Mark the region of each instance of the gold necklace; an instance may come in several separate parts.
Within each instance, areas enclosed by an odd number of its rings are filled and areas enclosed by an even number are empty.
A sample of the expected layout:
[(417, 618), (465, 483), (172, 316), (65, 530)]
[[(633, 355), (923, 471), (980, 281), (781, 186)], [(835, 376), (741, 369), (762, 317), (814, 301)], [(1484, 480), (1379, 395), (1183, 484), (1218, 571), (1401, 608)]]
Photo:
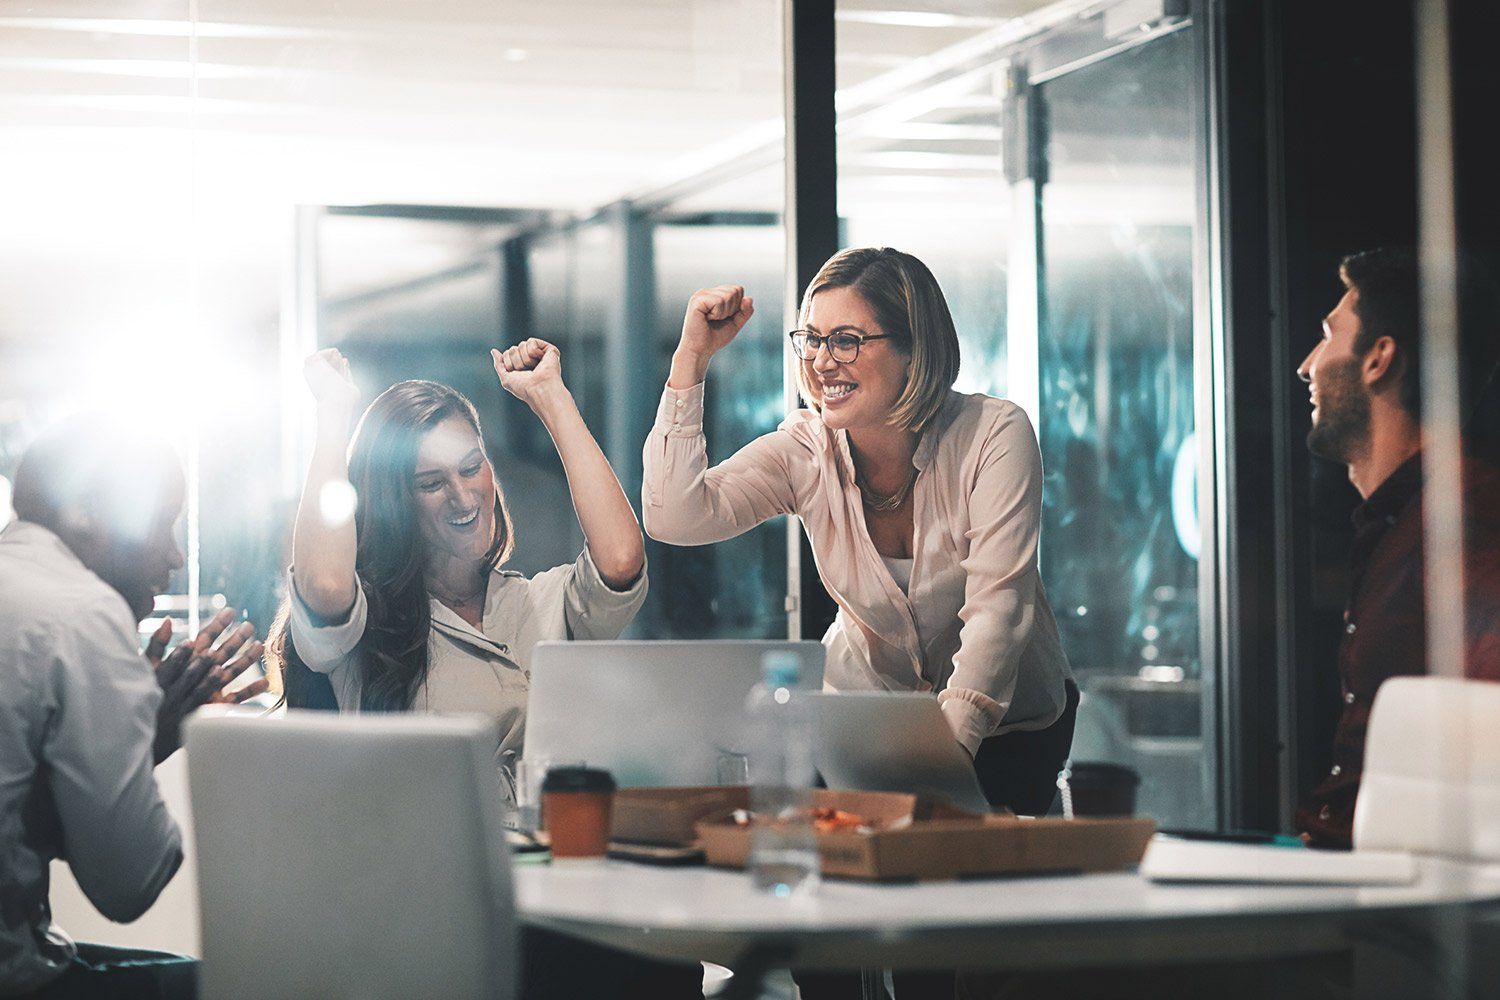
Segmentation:
[(913, 468), (910, 476), (904, 484), (894, 493), (884, 496), (875, 493), (864, 484), (861, 476), (856, 475), (856, 484), (861, 494), (863, 504), (872, 511), (885, 512), (897, 510), (904, 504), (914, 485), (917, 470)]

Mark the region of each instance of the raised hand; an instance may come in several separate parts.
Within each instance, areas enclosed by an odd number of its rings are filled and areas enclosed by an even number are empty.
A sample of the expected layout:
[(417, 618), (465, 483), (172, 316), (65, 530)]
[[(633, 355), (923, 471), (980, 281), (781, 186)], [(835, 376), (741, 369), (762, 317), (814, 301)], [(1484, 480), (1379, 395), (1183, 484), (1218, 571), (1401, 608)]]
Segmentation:
[(348, 362), (337, 349), (329, 348), (318, 351), (304, 361), (304, 377), (319, 406), (332, 406), (345, 410), (352, 409), (358, 401), (359, 391), (353, 381)]
[(746, 295), (743, 287), (736, 285), (722, 285), (697, 291), (691, 298), (686, 311), (679, 349), (706, 360), (731, 342), (754, 313), (753, 299)]
[(155, 673), (163, 698), (158, 714), (154, 753), (157, 764), (164, 760), (179, 747), (182, 719), (205, 703), (239, 703), (268, 689), (268, 681), (262, 677), (231, 692), (226, 688), (262, 655), (265, 646), (254, 638), (254, 627), (247, 621), (226, 633), (236, 614), (233, 608), (220, 610), (191, 642), (184, 642), (169, 654), (164, 654), (172, 632), (171, 619), (164, 621), (148, 642), (145, 654)]
[(552, 394), (565, 390), (558, 347), (538, 338), (531, 338), (503, 351), (491, 349), (492, 361), (502, 387), (534, 410)]

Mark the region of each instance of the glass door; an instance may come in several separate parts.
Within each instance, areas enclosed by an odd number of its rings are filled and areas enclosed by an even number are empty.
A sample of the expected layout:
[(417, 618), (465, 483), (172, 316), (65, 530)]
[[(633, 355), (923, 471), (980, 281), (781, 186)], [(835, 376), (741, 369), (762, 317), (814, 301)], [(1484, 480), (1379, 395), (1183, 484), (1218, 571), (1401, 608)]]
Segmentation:
[(1157, 21), (1128, 26), (1145, 40), (1115, 41), (1106, 21), (1096, 37), (1103, 51), (1080, 54), (1071, 38), (1056, 38), (1020, 60), (1011, 75), (1012, 162), (1012, 241), (1010, 359), (1013, 382), (1019, 365), (1036, 373), (1035, 386), (1017, 386), (1017, 398), (1034, 408), (1046, 472), (1041, 565), (1063, 640), (1083, 693), (1073, 759), (1125, 763), (1141, 773), (1138, 809), (1164, 826), (1207, 828), (1216, 825), (1212, 658), (1203, 654), (1212, 629), (1213, 604), (1200, 601), (1206, 535), (1199, 516), (1200, 463), (1198, 349), (1195, 322), (1195, 247), (1201, 235), (1195, 39), (1189, 22)]

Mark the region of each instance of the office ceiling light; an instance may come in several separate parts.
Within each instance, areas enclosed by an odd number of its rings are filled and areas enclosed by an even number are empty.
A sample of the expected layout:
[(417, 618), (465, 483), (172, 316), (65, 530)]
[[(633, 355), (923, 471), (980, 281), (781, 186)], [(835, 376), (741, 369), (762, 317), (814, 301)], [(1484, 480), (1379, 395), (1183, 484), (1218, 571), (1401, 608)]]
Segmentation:
[(126, 35), (152, 37), (245, 38), (328, 38), (347, 33), (324, 29), (295, 28), (290, 26), (223, 23), (199, 21), (195, 26), (191, 20), (151, 19), (128, 19), (12, 16), (0, 18), (0, 31), (15, 29), (59, 31), (95, 35)]
[(993, 27), (1006, 22), (1007, 18), (972, 16), (936, 12), (903, 10), (883, 11), (850, 9), (836, 11), (836, 20), (848, 22), (902, 27), (925, 28), (948, 28)]

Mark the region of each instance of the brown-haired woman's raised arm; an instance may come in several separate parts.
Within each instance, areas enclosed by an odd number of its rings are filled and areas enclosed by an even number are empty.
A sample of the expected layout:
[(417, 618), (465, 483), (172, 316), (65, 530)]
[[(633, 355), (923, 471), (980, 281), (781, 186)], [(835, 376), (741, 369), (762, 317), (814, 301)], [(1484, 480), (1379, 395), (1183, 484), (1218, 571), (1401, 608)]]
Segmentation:
[(583, 419), (562, 378), (560, 352), (554, 345), (534, 337), (503, 351), (492, 350), (492, 361), (503, 388), (527, 404), (547, 428), (562, 460), (571, 495), (589, 553), (604, 582), (613, 590), (625, 591), (642, 575), (645, 559), (644, 544), (640, 526), (610, 464)]
[(351, 377), (348, 361), (335, 349), (324, 349), (306, 359), (304, 376), (317, 402), (315, 444), (293, 531), (293, 584), (301, 601), (317, 618), (342, 622), (354, 604), (357, 588), (354, 495), (348, 480), (347, 447), (359, 395)]

